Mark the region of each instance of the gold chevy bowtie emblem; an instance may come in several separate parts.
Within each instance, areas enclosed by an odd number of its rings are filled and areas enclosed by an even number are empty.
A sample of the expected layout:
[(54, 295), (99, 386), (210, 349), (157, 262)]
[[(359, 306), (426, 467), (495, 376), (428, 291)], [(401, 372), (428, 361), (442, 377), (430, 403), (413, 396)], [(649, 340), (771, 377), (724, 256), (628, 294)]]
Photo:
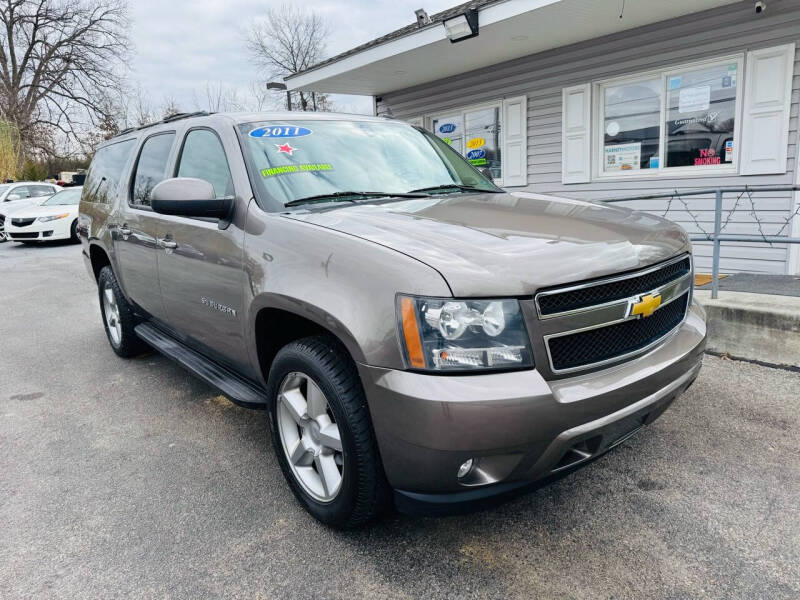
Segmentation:
[(631, 316), (640, 315), (644, 318), (652, 315), (661, 304), (661, 298), (660, 294), (648, 294), (641, 297), (639, 301), (631, 305), (630, 314)]

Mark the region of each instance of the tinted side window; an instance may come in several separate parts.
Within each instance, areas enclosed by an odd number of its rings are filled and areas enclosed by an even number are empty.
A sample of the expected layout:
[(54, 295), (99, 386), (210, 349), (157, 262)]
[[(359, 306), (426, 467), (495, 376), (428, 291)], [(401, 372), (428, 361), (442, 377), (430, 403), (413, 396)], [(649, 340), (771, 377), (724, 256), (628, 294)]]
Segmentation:
[(9, 194), (9, 197), (13, 197), (10, 199), (17, 199), (30, 198), (31, 194), (28, 186), (19, 186), (12, 189)]
[(192, 177), (206, 180), (212, 184), (217, 198), (234, 195), (232, 179), (223, 147), (217, 135), (208, 130), (193, 130), (187, 134), (181, 154), (177, 177)]
[(153, 187), (165, 178), (167, 160), (175, 137), (174, 133), (154, 135), (147, 139), (142, 147), (135, 170), (135, 176), (133, 182), (131, 198), (131, 205), (150, 207), (150, 197)]
[(53, 189), (47, 186), (30, 186), (32, 190), (32, 196), (41, 197), (53, 195), (54, 191)]
[(85, 179), (82, 200), (90, 202), (109, 204), (113, 202), (125, 167), (135, 146), (136, 139), (131, 139), (101, 148), (95, 154)]

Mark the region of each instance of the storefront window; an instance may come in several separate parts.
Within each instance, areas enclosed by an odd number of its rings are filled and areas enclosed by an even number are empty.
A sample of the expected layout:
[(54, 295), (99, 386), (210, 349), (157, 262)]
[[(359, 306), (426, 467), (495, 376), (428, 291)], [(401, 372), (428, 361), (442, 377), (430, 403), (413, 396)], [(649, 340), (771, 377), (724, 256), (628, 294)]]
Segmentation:
[(652, 79), (606, 87), (604, 91), (604, 139), (603, 156), (604, 172), (609, 173), (657, 168), (659, 155), (661, 100), (661, 79)]
[(670, 73), (667, 77), (667, 105), (666, 126), (667, 146), (666, 167), (709, 166), (731, 163), (733, 159), (733, 149), (738, 67), (737, 63), (725, 63), (690, 71)]
[(691, 68), (670, 70), (648, 77), (600, 85), (601, 161), (600, 173), (606, 175), (620, 175), (639, 171), (655, 172), (671, 168), (697, 169), (722, 168), (733, 165), (735, 144), (734, 135), (737, 105), (738, 83), (741, 61), (735, 59)]
[(490, 169), (495, 180), (500, 180), (502, 176), (500, 106), (492, 106), (473, 110), (466, 110), (459, 113), (443, 116), (436, 116), (432, 118), (432, 129), (435, 135), (447, 143), (454, 149), (465, 156), (472, 165), (479, 169), (486, 168)]

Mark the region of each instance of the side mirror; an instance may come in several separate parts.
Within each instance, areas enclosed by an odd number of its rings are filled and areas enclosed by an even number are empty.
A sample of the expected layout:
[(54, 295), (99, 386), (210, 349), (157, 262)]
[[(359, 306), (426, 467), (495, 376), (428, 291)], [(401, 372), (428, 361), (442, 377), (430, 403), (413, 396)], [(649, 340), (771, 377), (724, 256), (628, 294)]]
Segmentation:
[(183, 178), (179, 177), (164, 180), (157, 184), (151, 191), (151, 207), (156, 213), (182, 216), (227, 219), (232, 211), (234, 201), (233, 197), (221, 198), (216, 198), (212, 184), (204, 180), (196, 178)]
[(22, 197), (20, 194), (16, 194), (12, 193), (13, 194), (9, 194), (6, 199), (7, 201), (18, 200), (22, 199)]
[(493, 177), (492, 173), (490, 169), (486, 167), (484, 167), (479, 169), (479, 172), (490, 181), (493, 181)]

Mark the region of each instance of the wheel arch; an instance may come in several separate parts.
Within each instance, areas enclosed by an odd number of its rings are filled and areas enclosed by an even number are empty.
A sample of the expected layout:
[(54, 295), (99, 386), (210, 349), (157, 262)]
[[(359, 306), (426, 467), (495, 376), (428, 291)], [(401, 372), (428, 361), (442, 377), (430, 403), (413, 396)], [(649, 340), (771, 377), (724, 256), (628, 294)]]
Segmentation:
[(111, 266), (113, 268), (109, 255), (103, 247), (95, 243), (91, 243), (89, 246), (89, 257), (96, 283), (98, 281), (101, 269), (107, 266)]
[(344, 324), (335, 317), (317, 307), (296, 299), (278, 295), (265, 295), (254, 300), (251, 306), (249, 331), (252, 337), (250, 347), (254, 349), (255, 354), (254, 359), (266, 383), (273, 360), (280, 349), (287, 344), (298, 339), (314, 335), (325, 334), (330, 335), (341, 343), (355, 362), (365, 362), (364, 354), (352, 333)]

